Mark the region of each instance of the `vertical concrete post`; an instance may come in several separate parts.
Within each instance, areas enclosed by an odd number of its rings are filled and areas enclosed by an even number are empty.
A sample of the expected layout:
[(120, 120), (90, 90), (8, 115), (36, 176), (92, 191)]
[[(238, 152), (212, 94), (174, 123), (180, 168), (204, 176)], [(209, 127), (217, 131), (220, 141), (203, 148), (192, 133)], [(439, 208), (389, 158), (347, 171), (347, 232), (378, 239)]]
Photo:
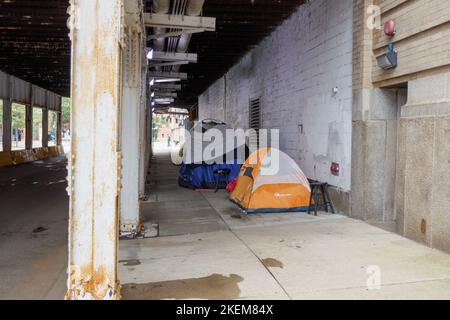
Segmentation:
[(124, 66), (123, 103), (121, 129), (121, 140), (123, 153), (122, 164), (123, 168), (122, 175), (122, 188), (120, 196), (120, 231), (121, 235), (133, 236), (137, 234), (140, 228), (139, 188), (140, 172), (139, 167), (140, 151), (139, 147), (140, 109), (140, 105), (141, 83), (140, 79), (141, 71), (141, 62), (140, 58), (142, 54), (138, 30), (139, 16), (131, 13), (127, 13), (126, 19), (127, 25), (125, 39)]
[(42, 111), (42, 147), (48, 147), (48, 110), (47, 108), (43, 108)]
[(389, 89), (373, 88), (372, 75), (374, 68), (377, 68), (373, 51), (373, 39), (374, 31), (372, 6), (375, 0), (353, 0), (353, 85), (352, 140), (351, 205), (351, 217), (361, 219), (382, 227), (392, 229), (396, 224), (395, 196), (395, 183), (398, 111), (402, 93), (397, 89)]
[(142, 76), (141, 80), (142, 88), (140, 97), (139, 110), (140, 114), (139, 133), (140, 161), (139, 166), (140, 170), (139, 183), (139, 193), (141, 197), (145, 196), (146, 192), (145, 188), (146, 184), (148, 170), (147, 151), (147, 140), (146, 135), (148, 122), (147, 121), (147, 105), (146, 101), (147, 91), (147, 63), (142, 62), (142, 66), (145, 68), (142, 71)]
[(26, 119), (25, 124), (26, 126), (25, 131), (26, 129), (25, 142), (25, 147), (28, 151), (32, 149), (33, 135), (33, 107), (30, 105), (26, 105)]
[(123, 0), (72, 0), (70, 11), (71, 15), (69, 23), (71, 30), (72, 50), (71, 109), (72, 133), (72, 153), (69, 165), (69, 191), (70, 197), (68, 291), (66, 299), (116, 299), (120, 297), (117, 273), (118, 222), (120, 182), (120, 133), (122, 70), (121, 66), (123, 23)]
[(147, 175), (149, 171), (149, 169), (150, 161), (152, 157), (153, 149), (153, 110), (151, 102), (151, 95), (148, 76), (147, 76), (145, 82), (146, 80), (146, 94), (145, 105), (147, 117), (146, 128), (146, 153)]
[(372, 92), (373, 88), (372, 81), (373, 54), (372, 50), (373, 42), (373, 31), (368, 27), (367, 22), (371, 16), (368, 10), (369, 6), (373, 5), (373, 0), (353, 0), (353, 75), (352, 79), (353, 83), (352, 130), (352, 154), (351, 185), (351, 209), (350, 215), (355, 218), (365, 220), (366, 206), (365, 192), (366, 178), (366, 167), (365, 160), (366, 156), (364, 147), (366, 146), (366, 122), (369, 110), (372, 103)]
[(3, 102), (3, 151), (11, 151), (12, 147), (11, 141), (12, 119), (11, 100), (9, 99), (4, 99)]
[(449, 209), (450, 203), (450, 73), (443, 73), (411, 80), (408, 85), (408, 97), (406, 105), (402, 106), (400, 122), (396, 203), (399, 222), (398, 231), (407, 237), (440, 250), (450, 252), (450, 235), (449, 231), (450, 221)]
[[(144, 141), (145, 153), (145, 182), (146, 182), (149, 171), (149, 166), (152, 155), (152, 120), (153, 122), (152, 116), (151, 93), (149, 83), (148, 73), (146, 74), (144, 80), (145, 95), (143, 103), (145, 111), (145, 117), (146, 119), (144, 124), (145, 128), (145, 137)], [(147, 71), (147, 64), (144, 65)], [(145, 183), (144, 187), (145, 190)]]
[(59, 111), (57, 114), (57, 128), (56, 141), (58, 146), (62, 145), (62, 107), (62, 103), (61, 99), (63, 98), (60, 98), (60, 106)]

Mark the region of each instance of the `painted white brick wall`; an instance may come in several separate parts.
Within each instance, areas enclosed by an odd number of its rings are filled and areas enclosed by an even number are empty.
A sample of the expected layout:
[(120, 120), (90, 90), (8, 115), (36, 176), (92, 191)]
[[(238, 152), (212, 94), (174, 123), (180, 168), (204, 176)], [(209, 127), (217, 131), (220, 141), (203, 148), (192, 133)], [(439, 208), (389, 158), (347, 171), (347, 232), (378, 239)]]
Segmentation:
[[(212, 118), (224, 120), (231, 126), (237, 128), (248, 128), (249, 98), (261, 97), (263, 128), (280, 128), (280, 149), (287, 153), (297, 162), (308, 177), (329, 183), (345, 190), (350, 190), (351, 172), (352, 88), (352, 0), (313, 0), (303, 5), (256, 48), (249, 53), (222, 78), (217, 81), (199, 97), (199, 119)], [(332, 161), (340, 164), (341, 172), (339, 177), (331, 176), (330, 169)], [(333, 94), (333, 87), (339, 87), (339, 93)]]

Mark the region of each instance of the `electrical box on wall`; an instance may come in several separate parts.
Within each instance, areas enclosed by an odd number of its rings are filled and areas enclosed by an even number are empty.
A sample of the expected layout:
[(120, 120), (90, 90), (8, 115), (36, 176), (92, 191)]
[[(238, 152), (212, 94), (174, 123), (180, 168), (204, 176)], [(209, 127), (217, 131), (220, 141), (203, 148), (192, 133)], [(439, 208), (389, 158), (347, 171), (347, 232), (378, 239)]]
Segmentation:
[(386, 70), (395, 68), (396, 66), (397, 68), (397, 62), (398, 58), (397, 56), (397, 52), (393, 51), (390, 51), (377, 57), (377, 63), (379, 67)]

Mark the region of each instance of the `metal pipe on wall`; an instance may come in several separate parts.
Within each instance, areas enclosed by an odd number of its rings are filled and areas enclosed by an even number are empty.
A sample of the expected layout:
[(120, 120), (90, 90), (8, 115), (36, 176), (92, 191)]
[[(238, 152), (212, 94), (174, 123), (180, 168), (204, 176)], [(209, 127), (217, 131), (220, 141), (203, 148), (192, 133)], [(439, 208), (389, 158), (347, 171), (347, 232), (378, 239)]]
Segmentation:
[[(153, 0), (153, 5), (152, 10), (154, 13), (165, 14), (171, 13), (172, 14), (177, 15), (200, 16), (205, 0), (173, 0), (171, 5), (171, 0)], [(153, 49), (156, 51), (162, 51), (183, 53), (187, 52), (192, 36), (192, 34), (184, 34), (178, 37), (169, 37), (166, 42), (166, 38), (159, 38), (154, 40), (153, 45)], [(166, 71), (179, 71), (180, 66), (172, 66), (170, 67), (162, 67)], [(166, 28), (155, 28), (154, 32), (157, 34), (162, 34), (168, 31)], [(169, 31), (175, 31), (174, 29)]]
[[(170, 0), (153, 0), (152, 12), (154, 13), (161, 14), (168, 14), (170, 10)], [(154, 40), (153, 45), (153, 49), (156, 51), (164, 51), (165, 48), (166, 38), (159, 38)], [(154, 30), (155, 34), (162, 34), (167, 32), (167, 28), (155, 28)]]
[[(205, 0), (188, 0), (188, 1), (185, 14), (189, 16), (198, 16), (201, 14)], [(184, 53), (187, 52), (192, 36), (192, 34), (184, 34), (182, 35), (181, 35), (178, 41), (178, 45), (176, 51), (176, 52), (180, 53)], [(173, 69), (175, 72), (180, 70), (180, 66), (174, 66)]]

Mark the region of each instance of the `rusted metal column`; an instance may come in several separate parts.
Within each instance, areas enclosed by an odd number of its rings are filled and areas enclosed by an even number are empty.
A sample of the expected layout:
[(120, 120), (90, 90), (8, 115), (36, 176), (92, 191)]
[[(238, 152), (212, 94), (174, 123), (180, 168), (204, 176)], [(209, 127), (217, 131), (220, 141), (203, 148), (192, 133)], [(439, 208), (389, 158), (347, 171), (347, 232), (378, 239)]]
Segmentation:
[(3, 151), (11, 151), (12, 147), (11, 140), (12, 121), (11, 100), (9, 99), (4, 99), (3, 102)]
[(140, 114), (139, 116), (141, 84), (140, 79), (141, 69), (141, 62), (140, 58), (142, 55), (140, 42), (139, 23), (139, 16), (131, 12), (133, 8), (126, 7), (127, 11), (126, 22), (127, 23), (125, 40), (124, 63), (123, 104), (121, 126), (122, 160), (123, 171), (122, 172), (122, 188), (120, 196), (120, 235), (125, 236), (132, 237), (138, 234), (140, 230), (139, 188), (139, 130)]
[(49, 109), (46, 108), (42, 109), (42, 147), (48, 147), (48, 110)]
[(71, 28), (72, 50), (71, 109), (72, 119), (72, 154), (69, 166), (69, 185), (70, 203), (68, 289), (66, 299), (116, 299), (120, 297), (117, 272), (118, 223), (120, 176), (120, 142), (121, 88), (121, 60), (122, 50), (123, 0), (72, 0), (70, 9), (71, 17), (69, 23)]
[(144, 64), (145, 72), (143, 75), (143, 92), (141, 106), (144, 114), (143, 129), (143, 136), (142, 140), (143, 150), (143, 156), (144, 162), (142, 166), (144, 173), (142, 177), (141, 185), (141, 189), (145, 193), (147, 177), (149, 173), (149, 165), (152, 149), (152, 113), (151, 94), (151, 90), (149, 85), (148, 68), (148, 64), (146, 63)]
[(147, 70), (146, 47), (146, 36), (145, 27), (142, 14), (143, 9), (141, 0), (129, 0), (125, 2), (125, 21), (126, 25), (125, 38), (125, 49), (123, 58), (124, 62), (123, 104), (121, 129), (122, 149), (122, 164), (123, 168), (122, 181), (122, 189), (120, 197), (120, 233), (124, 236), (132, 237), (138, 234), (141, 229), (139, 197), (142, 195), (139, 188), (140, 182), (143, 178), (140, 169), (140, 160), (143, 156), (141, 149), (140, 131), (142, 120), (142, 116), (140, 112), (145, 94), (145, 81), (141, 81), (146, 75)]
[(28, 151), (32, 149), (33, 135), (33, 107), (30, 105), (26, 105), (25, 124), (26, 125), (25, 132), (25, 147)]
[[(139, 171), (140, 169), (139, 191), (140, 197), (146, 197), (146, 184), (149, 167), (149, 158), (148, 151), (150, 147), (147, 134), (149, 126), (151, 127), (147, 114), (148, 107), (151, 107), (151, 102), (150, 82), (148, 74), (148, 65), (147, 54), (145, 53), (141, 59), (141, 76), (140, 113), (140, 130), (139, 134), (140, 156)], [(146, 36), (144, 36), (142, 40), (142, 50), (146, 52)]]
[(146, 129), (148, 124), (146, 114), (146, 98), (147, 92), (146, 88), (148, 87), (147, 80), (147, 75), (146, 71), (148, 67), (146, 63), (142, 65), (144, 65), (146, 70), (142, 74), (143, 76), (141, 80), (142, 84), (141, 98), (139, 106), (140, 119), (139, 128), (139, 140), (140, 152), (139, 173), (140, 171), (139, 180), (139, 193), (141, 197), (145, 197), (146, 193), (145, 189), (147, 177), (148, 169), (147, 154), (147, 148)]

